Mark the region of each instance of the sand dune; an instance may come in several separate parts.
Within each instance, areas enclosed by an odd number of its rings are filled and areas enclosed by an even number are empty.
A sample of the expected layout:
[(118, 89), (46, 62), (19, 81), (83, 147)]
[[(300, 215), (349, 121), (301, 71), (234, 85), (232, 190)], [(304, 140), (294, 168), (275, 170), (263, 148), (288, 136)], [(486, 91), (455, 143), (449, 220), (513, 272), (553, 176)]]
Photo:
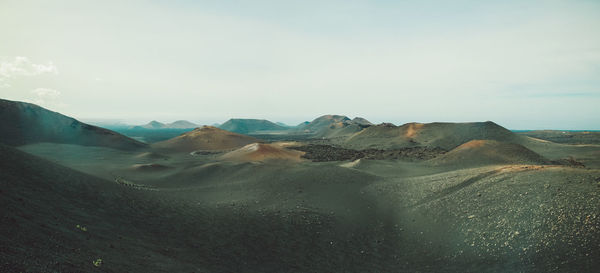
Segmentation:
[(303, 152), (288, 149), (276, 144), (269, 144), (253, 143), (236, 150), (232, 151), (221, 156), (221, 159), (235, 161), (247, 161), (251, 162), (266, 161), (294, 161), (298, 162), (302, 160), (301, 156)]
[(226, 150), (241, 147), (250, 143), (260, 142), (259, 140), (252, 137), (247, 136), (234, 133), (210, 126), (203, 126), (203, 127), (194, 129), (194, 130), (171, 139), (153, 144), (152, 147), (167, 152), (190, 152), (198, 150)]

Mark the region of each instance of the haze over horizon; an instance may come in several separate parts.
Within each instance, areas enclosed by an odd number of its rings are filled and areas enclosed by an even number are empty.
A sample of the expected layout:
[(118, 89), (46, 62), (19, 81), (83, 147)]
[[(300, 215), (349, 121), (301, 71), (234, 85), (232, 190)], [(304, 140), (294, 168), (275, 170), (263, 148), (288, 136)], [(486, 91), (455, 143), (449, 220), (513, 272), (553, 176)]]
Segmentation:
[(117, 120), (139, 124), (154, 120), (169, 122), (180, 119), (207, 124), (225, 121), (230, 118), (260, 118), (294, 125), (327, 114), (359, 116), (376, 123), (389, 122), (393, 123), (446, 121), (450, 122), (491, 120), (509, 129), (600, 129), (600, 1), (461, 1), (449, 3), (441, 1), (303, 1), (299, 3), (284, 3), (280, 1), (101, 1), (9, 1), (0, 2), (0, 33), (4, 34), (0, 48), (0, 98), (27, 101), (82, 120)]

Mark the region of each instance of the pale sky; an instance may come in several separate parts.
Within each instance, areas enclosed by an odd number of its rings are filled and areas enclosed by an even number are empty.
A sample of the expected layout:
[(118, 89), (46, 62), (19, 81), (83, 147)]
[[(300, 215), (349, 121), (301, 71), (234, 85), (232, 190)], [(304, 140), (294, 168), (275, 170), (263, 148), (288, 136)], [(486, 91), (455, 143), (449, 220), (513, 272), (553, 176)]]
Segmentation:
[(230, 118), (262, 118), (294, 124), (325, 114), (360, 116), (375, 122), (485, 121), (492, 120), (510, 129), (600, 129), (600, 1), (382, 1), (341, 0), (267, 1), (179, 1), (175, 0), (129, 1), (0, 0), (0, 98), (32, 102), (79, 119), (113, 119), (131, 123), (144, 123), (154, 119), (164, 122), (185, 119), (200, 123), (222, 122)]

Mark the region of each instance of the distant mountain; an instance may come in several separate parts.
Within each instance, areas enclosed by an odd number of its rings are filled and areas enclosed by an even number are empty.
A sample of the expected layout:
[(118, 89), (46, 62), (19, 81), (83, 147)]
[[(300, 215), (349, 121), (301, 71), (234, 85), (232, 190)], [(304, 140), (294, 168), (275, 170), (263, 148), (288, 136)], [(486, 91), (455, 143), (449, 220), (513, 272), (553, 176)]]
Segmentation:
[(140, 126), (138, 127), (149, 129), (162, 129), (167, 127), (167, 125), (163, 123), (154, 120), (145, 125)]
[(274, 123), (280, 126), (285, 127), (289, 128), (294, 126), (292, 126), (288, 125), (282, 122), (276, 122)]
[(159, 142), (153, 144), (152, 147), (167, 152), (190, 152), (198, 150), (227, 150), (241, 147), (251, 143), (261, 142), (259, 140), (252, 137), (231, 132), (210, 126), (203, 126), (203, 127), (194, 129), (194, 130), (171, 139)]
[(220, 129), (226, 130), (232, 132), (243, 134), (248, 134), (261, 132), (268, 131), (277, 131), (286, 130), (289, 128), (274, 123), (270, 121), (262, 119), (231, 119), (219, 126)]
[(316, 133), (324, 129), (326, 129), (336, 125), (336, 124), (340, 124), (346, 121), (351, 121), (349, 120), (351, 119), (346, 116), (336, 115), (325, 115), (319, 117), (302, 127), (302, 129), (306, 132)]
[(298, 126), (298, 129), (304, 133), (312, 134), (316, 137), (332, 138), (336, 137), (347, 136), (363, 130), (363, 129), (372, 125), (370, 122), (363, 118), (358, 117), (352, 120), (346, 116), (340, 115), (325, 115), (315, 119), (311, 122)]
[(188, 121), (183, 120), (179, 120), (169, 124), (163, 123), (153, 120), (147, 124), (139, 126), (135, 126), (134, 129), (189, 129), (199, 127), (199, 125), (193, 123)]
[(40, 142), (49, 142), (56, 143), (75, 144), (89, 146), (99, 146), (129, 150), (146, 147), (148, 145), (110, 130), (86, 124), (67, 116), (54, 112), (33, 104), (22, 102), (12, 101), (0, 99), (0, 142), (12, 146), (17, 146)]
[(176, 128), (181, 129), (196, 128), (200, 126), (196, 124), (185, 120), (179, 120), (167, 125), (170, 128)]
[(345, 145), (357, 149), (375, 148), (384, 149), (398, 148), (419, 146), (438, 147), (448, 150), (452, 149), (471, 140), (494, 140), (521, 144), (522, 139), (514, 133), (491, 121), (485, 122), (457, 123), (408, 123), (401, 126), (395, 126), (392, 124), (386, 123), (369, 127), (362, 131), (356, 133), (351, 136), (345, 141)]

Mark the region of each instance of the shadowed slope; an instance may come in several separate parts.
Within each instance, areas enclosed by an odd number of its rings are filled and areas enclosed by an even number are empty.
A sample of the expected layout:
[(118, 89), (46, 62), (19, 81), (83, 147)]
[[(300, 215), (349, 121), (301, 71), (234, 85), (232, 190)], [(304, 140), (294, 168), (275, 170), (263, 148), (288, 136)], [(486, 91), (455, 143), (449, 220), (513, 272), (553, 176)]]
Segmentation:
[[(293, 181), (277, 179), (265, 184), (265, 171), (248, 170), (243, 176), (251, 179), (239, 198), (221, 199), (236, 193), (223, 182), (225, 188), (187, 189), (180, 191), (146, 190), (109, 182), (75, 171), (0, 144), (0, 151), (3, 156), (0, 162), (1, 207), (0, 214), (0, 272), (262, 272), (334, 272), (340, 269), (345, 272), (363, 272), (374, 267), (392, 264), (389, 255), (383, 255), (398, 248), (393, 240), (386, 240), (384, 245), (371, 246), (367, 244), (386, 231), (367, 223), (349, 228), (345, 225), (338, 225), (329, 209), (313, 208), (326, 203), (330, 209), (338, 208), (336, 215), (351, 205), (353, 215), (364, 203), (356, 188), (373, 181), (371, 177), (339, 168), (320, 171), (308, 169), (292, 170), (280, 166), (271, 176), (284, 171), (291, 172)], [(296, 192), (307, 175), (317, 188), (309, 195), (311, 207), (303, 206), (299, 199), (287, 205), (288, 198), (304, 198)], [(344, 183), (343, 189), (335, 189), (335, 203), (322, 197), (329, 195), (331, 190), (318, 179), (326, 174), (332, 175), (338, 183)], [(249, 207), (277, 201), (278, 207), (253, 209)], [(92, 262), (102, 258), (102, 263), (96, 267)], [(254, 167), (272, 169), (266, 165), (255, 165)], [(238, 206), (230, 206), (231, 202), (243, 202)], [(235, 172), (240, 169), (236, 167), (227, 172)]]
[(46, 142), (72, 144), (91, 146), (100, 146), (126, 150), (131, 150), (146, 147), (147, 145), (112, 131), (80, 122), (77, 120), (32, 104), (28, 103), (5, 100), (0, 100), (0, 142), (12, 146), (17, 146), (40, 142)]
[(259, 142), (259, 140), (252, 137), (247, 136), (234, 133), (210, 126), (203, 126), (203, 127), (194, 129), (194, 130), (171, 139), (153, 144), (151, 147), (167, 151), (178, 152), (191, 152), (197, 150), (224, 150), (237, 148), (252, 143)]
[[(98, 269), (93, 266), (92, 261), (98, 258), (109, 261), (120, 271), (132, 271), (140, 266), (130, 263), (130, 259), (139, 259), (139, 251), (157, 252), (155, 247), (147, 248), (149, 236), (140, 236), (136, 216), (140, 214), (131, 206), (136, 192), (129, 192), (123, 186), (67, 168), (7, 146), (0, 145), (0, 186), (2, 190), (0, 201), (0, 248), (0, 272), (91, 272)], [(116, 272), (109, 266), (104, 272)], [(127, 246), (127, 251), (121, 246)], [(118, 258), (130, 256), (125, 259)]]

